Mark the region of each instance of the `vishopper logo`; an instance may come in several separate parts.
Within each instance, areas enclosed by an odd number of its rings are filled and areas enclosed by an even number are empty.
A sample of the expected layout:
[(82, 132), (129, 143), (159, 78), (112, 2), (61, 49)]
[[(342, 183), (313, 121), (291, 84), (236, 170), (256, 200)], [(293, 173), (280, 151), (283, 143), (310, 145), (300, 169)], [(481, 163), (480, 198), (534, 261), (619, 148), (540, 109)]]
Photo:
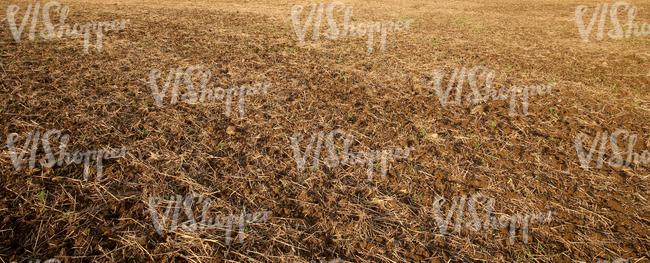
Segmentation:
[(466, 195), (463, 195), (458, 204), (458, 196), (455, 196), (451, 205), (447, 213), (446, 217), (443, 217), (440, 209), (445, 201), (445, 197), (438, 197), (434, 200), (433, 205), (434, 216), (438, 227), (442, 235), (446, 235), (447, 231), (452, 215), (456, 212), (456, 219), (454, 228), (456, 233), (460, 233), (464, 225), (469, 230), (473, 232), (479, 231), (482, 227), (484, 230), (500, 228), (507, 228), (510, 224), (510, 237), (509, 241), (510, 245), (514, 245), (514, 240), (517, 223), (523, 224), (522, 234), (525, 244), (528, 240), (528, 224), (536, 220), (540, 223), (546, 223), (551, 221), (551, 215), (556, 212), (549, 211), (546, 217), (541, 212), (537, 214), (533, 213), (522, 216), (518, 214), (511, 217), (503, 215), (498, 219), (491, 215), (495, 202), (494, 198), (489, 199), (485, 209), (484, 223), (481, 223), (481, 218), (477, 215), (476, 208), (476, 202), (482, 203), (481, 199), (487, 199), (483, 194), (473, 194), (468, 202), (469, 212), (472, 219), (463, 225), (464, 206), (467, 200)]
[[(612, 149), (612, 156), (606, 163), (615, 168), (619, 168), (623, 165), (628, 166), (633, 163), (637, 164), (641, 163), (645, 165), (650, 161), (650, 152), (645, 151), (640, 155), (634, 152), (634, 146), (636, 143), (638, 135), (634, 134), (630, 134), (627, 130), (618, 129), (608, 137), (609, 131), (604, 131), (601, 137), (601, 132), (597, 133), (592, 142), (591, 147), (587, 155), (584, 154), (584, 149), (583, 142), (586, 142), (588, 135), (581, 132), (576, 135), (575, 140), (576, 150), (581, 166), (584, 170), (588, 170), (591, 161), (595, 152), (598, 142), (600, 142), (600, 146), (597, 161), (597, 168), (602, 168), (604, 159), (604, 155), (607, 143), (609, 138), (610, 145)], [(617, 142), (619, 135), (623, 135), (622, 140), (628, 139), (628, 142), (626, 152), (627, 158), (623, 162), (623, 157)]]
[[(61, 132), (55, 129), (45, 132), (41, 140), (46, 157), (44, 157), (39, 161), (42, 167), (50, 168), (55, 165), (62, 166), (64, 159), (67, 165), (74, 163), (81, 164), (84, 160), (84, 181), (88, 180), (90, 161), (95, 158), (97, 165), (96, 170), (97, 172), (97, 181), (100, 181), (102, 177), (102, 160), (124, 157), (126, 152), (129, 148), (122, 147), (121, 152), (117, 149), (95, 151), (90, 149), (86, 153), (75, 151), (72, 155), (66, 151), (69, 138), (68, 133), (61, 136)], [(29, 161), (29, 168), (34, 170), (40, 135), (40, 131), (30, 132), (25, 141), (22, 149), (17, 149), (14, 145), (18, 140), (20, 135), (16, 133), (12, 133), (7, 136), (7, 146), (12, 163), (17, 171), (20, 171), (23, 159), (28, 150), (30, 141), (32, 141), (31, 152), (31, 157)], [(51, 150), (50, 143), (50, 138), (53, 134), (55, 139), (60, 139), (60, 145), (57, 160)]]
[[(80, 25), (76, 22), (73, 27), (64, 23), (68, 15), (69, 7), (65, 6), (61, 9), (61, 4), (53, 1), (45, 4), (42, 11), (43, 23), (46, 28), (40, 31), (40, 36), (44, 39), (48, 40), (55, 37), (61, 38), (65, 32), (66, 37), (84, 35), (84, 53), (88, 53), (88, 48), (91, 30), (96, 33), (97, 41), (96, 46), (100, 53), (103, 46), (102, 41), (103, 33), (110, 31), (117, 31), (125, 29), (126, 24), (130, 22), (128, 19), (119, 21), (115, 20), (111, 22), (91, 22)], [(29, 19), (33, 4), (29, 4), (19, 28), (16, 25), (15, 17), (20, 9), (18, 5), (12, 5), (8, 7), (6, 20), (8, 21), (11, 32), (16, 42), (20, 43), (22, 33), (26, 24)], [(35, 39), (35, 33), (38, 20), (40, 4), (36, 2), (33, 12), (29, 36), (29, 40), (32, 41)], [(55, 12), (60, 10), (60, 18), (58, 24), (53, 25), (50, 19), (50, 9), (56, 6)], [(57, 32), (55, 32), (55, 27), (59, 27)]]
[[(506, 100), (510, 95), (510, 109), (509, 116), (513, 117), (516, 106), (515, 102), (518, 96), (521, 96), (523, 103), (523, 112), (526, 116), (528, 112), (528, 97), (536, 95), (545, 95), (550, 93), (552, 87), (556, 85), (554, 82), (547, 85), (532, 85), (524, 87), (514, 87), (510, 90), (503, 86), (499, 91), (492, 89), (492, 85), (495, 75), (494, 70), (488, 72), (486, 66), (478, 66), (471, 68), (468, 73), (466, 66), (459, 71), (457, 67), (451, 76), (447, 89), (443, 91), (442, 86), (442, 81), (447, 74), (444, 69), (437, 69), (434, 73), (432, 82), (434, 86), (436, 94), (442, 106), (447, 106), (447, 100), (454, 85), (456, 83), (455, 105), (460, 105), (466, 76), (471, 90), (466, 96), (467, 101), (472, 104), (476, 104), (488, 101), (491, 95), (492, 100)], [(484, 91), (486, 95), (482, 95), (479, 90), (477, 74), (478, 70), (482, 72), (481, 76), (485, 77)]]
[[(353, 11), (352, 5), (345, 10), (342, 31), (339, 30), (334, 18), (334, 9), (340, 5), (339, 13), (344, 10), (345, 4), (341, 2), (333, 2), (326, 9), (327, 22), (330, 28), (324, 32), (324, 36), (329, 39), (334, 40), (341, 38), (352, 37), (356, 36), (363, 37), (366, 33), (368, 34), (367, 47), (367, 52), (372, 53), (375, 32), (381, 32), (381, 50), (385, 52), (386, 46), (387, 31), (401, 31), (404, 29), (409, 29), (410, 24), (415, 20), (409, 19), (405, 21), (399, 20), (395, 22), (390, 21), (381, 23), (377, 22), (368, 24), (360, 23), (355, 27), (349, 24)], [(298, 17), (303, 10), (303, 6), (299, 5), (293, 5), (291, 12), (291, 17), (287, 20), (291, 19), (293, 24), (294, 30), (300, 42), (304, 42), (305, 34), (311, 23), (317, 4), (313, 4), (310, 12), (302, 27)], [(320, 38), (320, 27), (324, 9), (324, 5), (322, 2), (318, 7), (318, 12), (314, 23), (313, 40), (316, 41)]]
[[(182, 195), (171, 196), (167, 208), (161, 218), (156, 209), (162, 202), (162, 198), (158, 197), (152, 197), (149, 202), (149, 210), (153, 223), (154, 227), (159, 235), (162, 235), (166, 225), (166, 221), (173, 206), (174, 212), (170, 226), (168, 231), (177, 232), (179, 213), (182, 206), (188, 220), (181, 223), (180, 227), (183, 231), (192, 232), (194, 231), (215, 228), (223, 229), (225, 226), (226, 236), (226, 245), (230, 245), (232, 227), (239, 225), (239, 240), (242, 244), (245, 237), (245, 223), (267, 222), (270, 211), (255, 212), (254, 214), (242, 212), (239, 216), (232, 214), (226, 217), (216, 216), (214, 219), (206, 214), (212, 204), (212, 199), (208, 197), (204, 199), (202, 195), (194, 193), (186, 196), (184, 200)], [(192, 209), (192, 203), (195, 198), (199, 198), (196, 204), (202, 204), (202, 212), (199, 218), (195, 218)], [(197, 223), (198, 219), (202, 220)]]
[[(332, 169), (339, 165), (354, 164), (367, 164), (367, 169), (368, 180), (372, 181), (373, 165), (374, 160), (381, 160), (381, 165), (382, 179), (385, 179), (387, 169), (386, 161), (398, 158), (408, 158), (410, 151), (415, 148), (408, 147), (404, 149), (400, 148), (394, 150), (374, 151), (368, 153), (360, 152), (355, 155), (354, 153), (348, 153), (350, 147), (354, 139), (351, 134), (346, 135), (342, 130), (337, 129), (330, 132), (326, 138), (326, 146), (330, 156), (324, 160), (325, 164)], [(303, 171), (307, 157), (312, 150), (317, 133), (313, 134), (304, 152), (299, 149), (299, 142), (303, 140), (303, 135), (300, 133), (294, 133), (291, 138), (291, 149), (293, 150), (295, 160), (300, 171)], [(314, 152), (313, 163), (312, 167), (317, 169), (319, 166), (319, 161), (324, 132), (319, 132), (317, 144)], [(342, 158), (339, 159), (339, 155), (336, 151), (334, 144), (334, 137), (340, 133), (339, 139), (345, 138), (342, 154)]]
[[(172, 79), (175, 79), (171, 93), (171, 104), (176, 104), (178, 99), (179, 85), (183, 77), (186, 89), (189, 91), (181, 96), (184, 103), (193, 104), (199, 102), (214, 102), (219, 101), (225, 98), (225, 113), (226, 117), (230, 117), (232, 97), (239, 95), (239, 113), (242, 118), (245, 113), (245, 96), (267, 94), (269, 86), (273, 85), (269, 83), (264, 85), (258, 84), (253, 85), (245, 84), (240, 87), (232, 86), (224, 90), (220, 86), (213, 90), (207, 87), (211, 74), (210, 70), (203, 71), (202, 67), (198, 65), (192, 65), (183, 72), (182, 66), (177, 69), (172, 68), (169, 72), (163, 90), (159, 90), (157, 80), (161, 74), (160, 69), (151, 69), (149, 84), (151, 88), (155, 104), (159, 107), (163, 107), (163, 99), (170, 86)], [(194, 87), (192, 80), (192, 74), (196, 71), (201, 78), (201, 89), (197, 91)]]
[[(61, 263), (61, 261), (55, 258), (51, 258), (53, 259), (49, 259), (43, 262), (44, 263)], [(30, 259), (29, 263), (40, 263), (40, 259), (37, 259), (35, 262), (31, 260)], [(12, 261), (11, 263), (17, 263), (16, 261)]]
[[(637, 12), (637, 7), (633, 6), (630, 8), (628, 3), (621, 1), (612, 5), (609, 14), (614, 28), (608, 31), (608, 36), (613, 39), (622, 39), (623, 37), (630, 38), (633, 32), (635, 37), (650, 35), (650, 24), (644, 23), (641, 27), (638, 25), (633, 23)], [(597, 4), (588, 26), (585, 28), (583, 16), (588, 9), (587, 5), (580, 5), (575, 8), (575, 17), (570, 20), (575, 19), (579, 30), (580, 35), (584, 42), (588, 43), (591, 32), (598, 15), (601, 5)], [(608, 4), (604, 3), (602, 6), (596, 39), (601, 41), (603, 38), (603, 32), (607, 14)], [(624, 36), (618, 17), (618, 8), (623, 7), (622, 12), (628, 11), (627, 16), (627, 23), (624, 25), (627, 29)]]

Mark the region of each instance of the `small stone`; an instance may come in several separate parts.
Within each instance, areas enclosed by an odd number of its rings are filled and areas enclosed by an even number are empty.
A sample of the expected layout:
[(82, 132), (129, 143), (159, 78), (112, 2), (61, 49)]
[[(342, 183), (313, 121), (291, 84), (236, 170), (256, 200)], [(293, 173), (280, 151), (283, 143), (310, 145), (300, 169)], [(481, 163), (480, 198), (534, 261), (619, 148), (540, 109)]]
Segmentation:
[(426, 135), (425, 138), (428, 139), (438, 139), (439, 135), (436, 133), (430, 133)]
[(413, 87), (413, 91), (418, 94), (422, 94), (423, 92), (422, 93), (422, 89), (421, 85), (417, 84), (416, 83)]
[(230, 126), (226, 129), (226, 133), (230, 135), (235, 135), (237, 132), (237, 128), (234, 126)]
[(609, 206), (611, 208), (620, 212), (625, 212), (625, 210), (620, 204), (620, 203), (614, 200), (608, 200), (607, 202), (607, 206)]

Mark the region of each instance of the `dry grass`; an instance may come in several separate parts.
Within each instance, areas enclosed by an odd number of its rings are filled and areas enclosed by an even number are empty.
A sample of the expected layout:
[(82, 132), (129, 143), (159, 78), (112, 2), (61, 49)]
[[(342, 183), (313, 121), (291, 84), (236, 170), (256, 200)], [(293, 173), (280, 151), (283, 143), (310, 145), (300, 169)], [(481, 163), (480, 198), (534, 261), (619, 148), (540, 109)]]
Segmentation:
[[(389, 33), (387, 52), (380, 52), (378, 37), (372, 54), (366, 52), (366, 37), (299, 43), (288, 18), (293, 4), (302, 4), (308, 12), (313, 1), (104, 1), (65, 1), (70, 8), (67, 24), (131, 19), (125, 31), (107, 33), (101, 53), (92, 44), (84, 55), (82, 37), (28, 41), (29, 23), (18, 45), (13, 39), (5, 20), (0, 25), (0, 119), (2, 134), (19, 133), (23, 139), (28, 132), (58, 129), (71, 135), (69, 147), (75, 150), (128, 147), (127, 157), (104, 163), (103, 180), (82, 181), (83, 164), (15, 171), (6, 148), (0, 150), (0, 261), (5, 262), (55, 258), (68, 262), (288, 262), (340, 258), (353, 262), (566, 262), (624, 258), (634, 262), (648, 262), (650, 216), (648, 166), (581, 170), (573, 142), (578, 131), (594, 136), (597, 131), (623, 129), (639, 135), (635, 153), (649, 149), (650, 37), (595, 41), (584, 43), (572, 18), (576, 5), (589, 5), (589, 16), (599, 1), (345, 1), (345, 5), (354, 7), (354, 23), (415, 19), (409, 30)], [(210, 211), (224, 215), (267, 209), (274, 213), (270, 222), (251, 225), (244, 243), (225, 244), (223, 230), (156, 234), (148, 210), (149, 198), (198, 193), (216, 200)], [(435, 69), (470, 68), (481, 64), (497, 73), (496, 87), (558, 82), (551, 95), (531, 97), (528, 116), (522, 116), (519, 102), (516, 117), (508, 117), (509, 101), (487, 101), (474, 113), (472, 104), (441, 106), (429, 83)], [(211, 87), (257, 83), (274, 83), (267, 95), (246, 97), (246, 116), (224, 117), (224, 103), (170, 105), (167, 97), (163, 108), (155, 106), (148, 82), (150, 69), (161, 69), (165, 78), (169, 69), (199, 65), (212, 71)], [(440, 235), (430, 208), (436, 196), (447, 197), (482, 193), (496, 199), (495, 215), (556, 211), (553, 222), (532, 225), (528, 243), (524, 245), (519, 227), (514, 245), (508, 245), (508, 231), (486, 230)], [(307, 139), (316, 132), (338, 129), (354, 135), (353, 153), (409, 146), (416, 147), (408, 160), (391, 161), (387, 180), (366, 181), (366, 170), (359, 165), (329, 169), (321, 162), (329, 154), (322, 148), (320, 169), (299, 171), (289, 146), (292, 133), (301, 132)], [(650, 3), (628, 1), (639, 8), (635, 23), (650, 22)], [(28, 1), (0, 1), (1, 11), (14, 4), (21, 7), (17, 20), (22, 19)], [(422, 131), (439, 134), (438, 140), (423, 136)], [(239, 128), (233, 136), (225, 132), (230, 125)]]

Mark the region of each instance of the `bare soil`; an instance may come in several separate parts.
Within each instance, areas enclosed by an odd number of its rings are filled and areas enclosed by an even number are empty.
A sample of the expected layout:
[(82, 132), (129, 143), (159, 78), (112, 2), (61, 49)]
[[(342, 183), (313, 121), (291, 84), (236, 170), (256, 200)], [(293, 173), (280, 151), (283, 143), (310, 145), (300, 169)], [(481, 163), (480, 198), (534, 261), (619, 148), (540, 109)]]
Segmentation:
[[(0, 262), (57, 259), (66, 262), (305, 262), (338, 258), (354, 262), (593, 262), (623, 258), (633, 262), (649, 262), (650, 241), (649, 164), (638, 164), (615, 169), (608, 165), (582, 170), (573, 141), (580, 131), (594, 137), (599, 132), (623, 129), (640, 136), (633, 150), (639, 154), (650, 149), (650, 37), (595, 40), (598, 21), (591, 32), (591, 43), (584, 43), (573, 18), (576, 5), (588, 5), (586, 24), (599, 1), (492, 0), (488, 1), (369, 1), (351, 0), (343, 3), (354, 7), (353, 24), (415, 19), (408, 30), (388, 33), (387, 50), (381, 53), (377, 36), (372, 53), (366, 52), (366, 37), (311, 41), (313, 26), (307, 31), (305, 43), (299, 43), (289, 18), (293, 4), (304, 5), (302, 23), (315, 1), (178, 1), (62, 1), (70, 9), (66, 24), (131, 19), (125, 30), (105, 33), (102, 51), (98, 53), (93, 35), (88, 55), (84, 53), (82, 36), (28, 41), (29, 21), (19, 44), (14, 40), (6, 20), (0, 23), (0, 119), (2, 136), (19, 133), (23, 142), (27, 133), (55, 129), (71, 135), (68, 147), (77, 150), (129, 147), (125, 157), (104, 162), (102, 181), (83, 180), (83, 165), (25, 168), (15, 171), (6, 147), (0, 150)], [(268, 222), (248, 225), (246, 240), (226, 245), (223, 229), (156, 234), (149, 211), (150, 198), (197, 193), (215, 200), (210, 213), (225, 215), (267, 210), (273, 213)], [(246, 116), (224, 114), (225, 103), (170, 104), (167, 96), (163, 107), (156, 107), (149, 84), (149, 71), (159, 68), (163, 73), (159, 85), (171, 68), (186, 68), (196, 64), (213, 72), (209, 87), (273, 82), (266, 95), (246, 97)], [(509, 232), (503, 229), (453, 232), (441, 236), (431, 209), (433, 200), (440, 195), (449, 201), (454, 197), (481, 193), (496, 200), (493, 215), (556, 211), (551, 222), (531, 225), (527, 244), (518, 226), (514, 245), (508, 244)], [(292, 134), (299, 132), (306, 136), (336, 129), (354, 135), (353, 153), (414, 146), (409, 158), (391, 161), (384, 181), (376, 170), (373, 181), (368, 181), (365, 166), (355, 165), (329, 168), (322, 163), (328, 152), (323, 144), (319, 169), (298, 170), (290, 144)], [(550, 94), (532, 96), (525, 117), (518, 102), (515, 116), (509, 117), (510, 101), (490, 100), (474, 106), (465, 99), (470, 87), (466, 83), (461, 104), (441, 105), (431, 83), (435, 69), (452, 70), (483, 65), (497, 74), (493, 87), (557, 83)], [(650, 4), (644, 1), (627, 1), (638, 8), (635, 24), (650, 23)], [(0, 0), (0, 14), (11, 5), (19, 5), (18, 23), (30, 2)], [(619, 147), (627, 150), (627, 140), (619, 140)], [(194, 213), (199, 216), (201, 207), (193, 205)], [(612, 27), (608, 17), (604, 34)], [(622, 25), (628, 17), (618, 13)], [(337, 151), (344, 142), (336, 138)], [(604, 157), (613, 156), (609, 146)], [(37, 32), (43, 29), (40, 15)], [(320, 32), (328, 28), (324, 19)]]

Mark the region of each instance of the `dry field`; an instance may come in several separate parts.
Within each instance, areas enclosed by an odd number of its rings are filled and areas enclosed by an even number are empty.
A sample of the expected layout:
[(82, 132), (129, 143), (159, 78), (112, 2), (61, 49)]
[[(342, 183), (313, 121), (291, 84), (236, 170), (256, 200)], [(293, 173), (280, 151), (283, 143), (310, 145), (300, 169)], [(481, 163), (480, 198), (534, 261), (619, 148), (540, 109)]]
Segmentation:
[[(380, 36), (376, 32), (372, 54), (367, 52), (367, 37), (312, 40), (314, 21), (300, 43), (290, 18), (293, 5), (302, 5), (301, 26), (315, 1), (123, 0), (60, 1), (69, 8), (66, 24), (130, 19), (123, 30), (104, 32), (102, 48), (99, 52), (92, 32), (86, 54), (83, 35), (44, 39), (38, 34), (45, 28), (39, 11), (34, 40), (29, 40), (31, 18), (25, 23), (20, 43), (15, 41), (7, 19), (0, 22), (0, 136), (20, 135), (15, 144), (26, 152), (20, 171), (14, 166), (8, 140), (0, 151), (0, 262), (58, 259), (62, 262), (329, 262), (336, 258), (351, 262), (621, 262), (650, 262), (650, 164), (598, 165), (599, 143), (587, 171), (581, 167), (575, 140), (583, 132), (585, 153), (597, 135), (624, 130), (639, 137), (631, 144), (621, 133), (617, 140), (624, 161), (629, 148), (640, 155), (650, 148), (650, 36), (633, 36), (616, 40), (606, 35), (613, 27), (609, 15), (605, 21), (603, 40), (596, 40), (599, 20), (594, 23), (589, 43), (583, 42), (574, 18), (577, 5), (589, 6), (583, 18), (587, 26), (597, 4), (615, 4), (602, 1), (489, 0), (479, 1), (414, 0), (344, 1), (345, 7), (354, 6), (351, 24), (414, 19), (408, 30), (388, 32), (385, 51), (379, 50)], [(529, 97), (528, 115), (523, 115), (521, 99), (516, 104), (514, 117), (509, 115), (510, 99), (468, 103), (469, 83), (465, 83), (460, 104), (455, 103), (456, 91), (452, 89), (447, 106), (442, 105), (434, 88), (436, 69), (448, 72), (441, 84), (445, 90), (454, 69), (482, 66), (495, 72), (493, 88), (556, 83), (550, 93)], [(150, 71), (160, 69), (157, 85), (162, 88), (172, 68), (186, 69), (196, 64), (211, 72), (208, 88), (270, 83), (267, 93), (246, 95), (244, 116), (234, 95), (229, 116), (225, 115), (226, 100), (187, 104), (180, 99), (187, 93), (184, 78), (179, 87), (179, 102), (171, 105), (169, 93), (157, 107), (150, 84)], [(245, 237), (234, 225), (228, 242), (225, 227), (188, 231), (180, 228), (190, 211), (199, 222), (203, 212), (198, 198), (180, 212), (178, 231), (170, 231), (171, 212), (161, 235), (156, 232), (149, 202), (157, 196), (164, 200), (156, 210), (160, 220), (172, 197), (194, 195), (211, 198), (210, 216), (270, 211), (267, 221), (245, 225)], [(487, 198), (476, 206), (482, 222), (489, 198), (494, 198), (493, 217), (554, 211), (549, 222), (530, 223), (526, 243), (520, 224), (510, 244), (510, 228), (467, 230), (473, 220), (466, 205), (459, 229), (455, 213), (444, 236), (440, 230), (434, 208), (436, 197), (445, 197), (442, 213), (447, 215), (453, 198), (483, 193)], [(96, 180), (95, 160), (91, 161), (88, 180), (84, 180), (84, 164), (66, 163), (47, 168), (38, 161), (46, 155), (41, 144), (35, 144), (36, 164), (29, 168), (32, 144), (25, 144), (28, 133), (55, 129), (69, 136), (68, 149), (82, 151), (128, 147), (124, 157), (104, 160), (102, 180)], [(387, 175), (382, 179), (379, 162), (374, 162), (373, 180), (367, 179), (367, 164), (326, 166), (328, 134), (336, 128), (354, 137), (349, 150), (354, 153), (413, 147), (408, 157), (387, 161)], [(323, 132), (318, 168), (312, 167), (315, 149), (308, 155), (304, 170), (299, 170), (291, 141), (296, 132), (304, 136), (298, 147), (303, 152), (313, 134)], [(30, 2), (0, 0), (0, 19), (12, 4), (21, 7), (14, 19), (19, 27)], [(638, 7), (635, 24), (650, 23), (650, 2), (630, 0), (629, 5)], [(618, 156), (605, 136), (604, 162)], [(345, 141), (336, 135), (334, 151), (341, 152)], [(336, 8), (334, 16), (340, 28), (344, 13)], [(202, 79), (196, 73), (189, 81), (199, 88)], [(59, 12), (50, 10), (52, 22), (59, 23)], [(626, 23), (627, 12), (618, 12), (621, 25)], [(320, 33), (329, 28), (324, 13)], [(59, 142), (50, 138), (51, 147), (58, 152)]]

